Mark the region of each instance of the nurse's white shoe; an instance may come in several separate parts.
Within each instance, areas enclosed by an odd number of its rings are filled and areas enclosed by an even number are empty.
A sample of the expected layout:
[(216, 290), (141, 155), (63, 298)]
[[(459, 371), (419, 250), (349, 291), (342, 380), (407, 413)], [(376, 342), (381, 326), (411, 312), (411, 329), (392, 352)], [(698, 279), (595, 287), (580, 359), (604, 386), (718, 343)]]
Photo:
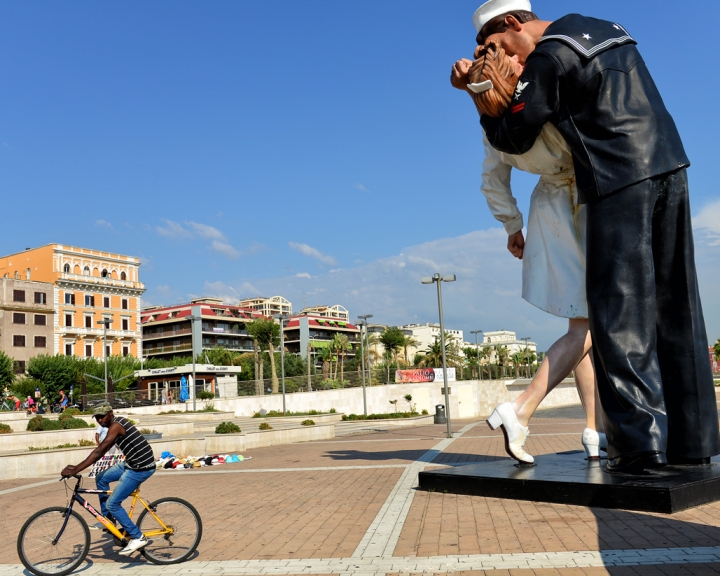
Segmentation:
[(605, 433), (599, 433), (595, 430), (589, 428), (585, 428), (582, 435), (582, 443), (585, 449), (588, 460), (600, 459), (599, 452), (600, 450), (607, 451), (607, 439)]
[(530, 464), (534, 463), (534, 458), (524, 450), (524, 445), (529, 433), (529, 428), (520, 425), (511, 403), (507, 402), (498, 405), (487, 420), (489, 427), (494, 430), (500, 427), (504, 435), (506, 453), (523, 464)]

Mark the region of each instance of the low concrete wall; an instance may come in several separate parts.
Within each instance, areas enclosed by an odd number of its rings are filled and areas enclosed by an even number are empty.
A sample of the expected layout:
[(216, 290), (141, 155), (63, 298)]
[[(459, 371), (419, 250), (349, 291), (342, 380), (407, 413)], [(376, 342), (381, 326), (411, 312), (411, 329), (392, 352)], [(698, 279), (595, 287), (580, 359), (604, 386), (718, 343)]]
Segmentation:
[[(450, 383), (450, 401), (449, 412), (452, 418), (470, 418), (487, 416), (497, 404), (514, 399), (528, 386), (529, 380), (470, 380)], [(388, 413), (395, 410), (389, 400), (398, 400), (397, 410), (405, 410), (409, 408), (403, 396), (411, 394), (418, 413), (424, 409), (434, 415), (436, 405), (445, 403), (441, 383), (419, 383), (370, 386), (366, 388), (368, 413)], [(305, 412), (312, 410), (327, 412), (333, 407), (338, 413), (363, 414), (363, 388), (347, 388), (332, 390), (286, 394), (286, 406), (288, 411)], [(215, 399), (214, 407), (225, 412), (232, 412), (239, 417), (251, 416), (262, 409), (282, 411), (282, 395), (249, 396)], [(575, 389), (574, 380), (569, 379), (564, 381), (550, 393), (541, 406), (546, 407), (579, 403), (579, 398)], [(162, 407), (152, 406), (133, 409), (132, 414), (155, 414), (161, 410), (185, 410), (185, 404), (175, 404)]]
[[(95, 428), (86, 428), (82, 429), (75, 429), (51, 431), (26, 432), (18, 432), (6, 434), (0, 434), (0, 452), (27, 450), (31, 447), (36, 448), (41, 448), (57, 446), (62, 444), (77, 443), (82, 439), (94, 442)], [(179, 436), (194, 433), (194, 423), (185, 421), (180, 421), (167, 424), (159, 424), (147, 427), (168, 436)]]
[[(175, 438), (168, 440), (163, 439), (150, 442), (157, 458), (165, 450), (177, 455), (199, 455), (219, 453), (237, 453), (250, 449), (290, 443), (330, 439), (335, 437), (333, 424), (327, 424), (283, 430), (274, 430), (244, 434), (212, 435), (194, 438)], [(67, 464), (76, 464), (84, 459), (94, 448), (79, 448), (63, 449), (0, 455), (0, 480), (35, 477), (58, 474)]]
[[(175, 418), (194, 421), (216, 421), (220, 422), (230, 420), (235, 417), (234, 411), (226, 412), (200, 412), (193, 413), (184, 411), (184, 404), (178, 404), (173, 406), (179, 406), (182, 408), (172, 408), (177, 410), (178, 409), (184, 412), (181, 414), (161, 414), (169, 418)], [(130, 416), (131, 418), (138, 419), (136, 416)]]

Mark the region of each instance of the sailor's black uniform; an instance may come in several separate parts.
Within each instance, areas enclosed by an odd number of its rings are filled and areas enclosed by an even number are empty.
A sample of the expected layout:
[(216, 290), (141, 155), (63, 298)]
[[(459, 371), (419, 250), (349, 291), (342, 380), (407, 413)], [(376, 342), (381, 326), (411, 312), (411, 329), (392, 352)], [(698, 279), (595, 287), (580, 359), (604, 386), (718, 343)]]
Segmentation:
[(508, 112), (502, 118), (481, 117), (481, 123), (491, 144), (503, 152), (521, 154), (530, 149), (546, 121), (557, 127), (572, 149), (580, 201), (588, 203), (587, 295), (599, 390), (605, 415), (611, 467), (647, 457), (656, 464), (694, 459), (704, 459), (720, 453), (720, 439), (714, 387), (708, 356), (708, 344), (696, 278), (686, 170), (689, 163), (675, 125), (629, 33), (620, 24), (572, 14), (553, 22), (528, 58)]

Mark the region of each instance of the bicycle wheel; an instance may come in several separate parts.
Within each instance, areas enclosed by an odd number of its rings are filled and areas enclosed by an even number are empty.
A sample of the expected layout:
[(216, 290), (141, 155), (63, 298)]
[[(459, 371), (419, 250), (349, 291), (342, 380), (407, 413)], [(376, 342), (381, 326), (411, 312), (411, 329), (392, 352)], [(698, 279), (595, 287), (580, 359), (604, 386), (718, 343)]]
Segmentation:
[[(50, 507), (37, 512), (26, 521), (18, 534), (17, 549), (21, 562), (29, 571), (38, 576), (62, 576), (70, 573), (82, 563), (88, 553), (90, 544), (90, 533), (86, 522), (73, 510), (67, 517), (67, 509), (63, 507)], [(57, 543), (55, 540), (67, 518), (67, 523)]]
[[(155, 513), (171, 531), (171, 533), (158, 535), (151, 534), (148, 538), (149, 542), (141, 551), (147, 560), (156, 564), (172, 564), (181, 562), (189, 558), (200, 543), (202, 532), (202, 524), (200, 516), (196, 509), (189, 503), (179, 498), (169, 497), (157, 500), (149, 505)], [(140, 515), (137, 524), (140, 530), (145, 534), (164, 529), (145, 508)]]

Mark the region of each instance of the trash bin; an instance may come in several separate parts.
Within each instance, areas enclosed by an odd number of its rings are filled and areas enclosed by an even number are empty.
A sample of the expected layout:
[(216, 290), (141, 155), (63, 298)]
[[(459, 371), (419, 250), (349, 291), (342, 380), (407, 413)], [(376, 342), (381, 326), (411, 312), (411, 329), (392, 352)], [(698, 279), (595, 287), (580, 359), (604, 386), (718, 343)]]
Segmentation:
[(442, 403), (436, 406), (436, 410), (434, 418), (434, 424), (446, 424), (447, 422), (445, 411), (445, 407)]

